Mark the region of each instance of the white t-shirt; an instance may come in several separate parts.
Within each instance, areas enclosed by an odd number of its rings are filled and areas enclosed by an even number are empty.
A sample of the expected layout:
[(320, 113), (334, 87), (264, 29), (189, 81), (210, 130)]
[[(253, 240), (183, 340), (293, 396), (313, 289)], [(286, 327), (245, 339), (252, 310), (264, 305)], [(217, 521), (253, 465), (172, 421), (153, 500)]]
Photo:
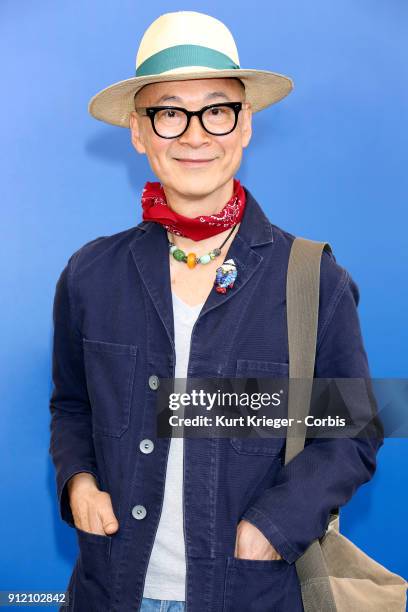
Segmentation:
[[(148, 566), (145, 582), (143, 596), (149, 598), (157, 599), (185, 601), (186, 566), (183, 515), (183, 466), (184, 438), (171, 438), (167, 466), (163, 506), (153, 547)], [(175, 378), (186, 378), (188, 365), (192, 329), (204, 303), (193, 306), (189, 306), (172, 292), (175, 340), (176, 363), (175, 368)], [(175, 380), (174, 392), (183, 392), (184, 383)]]

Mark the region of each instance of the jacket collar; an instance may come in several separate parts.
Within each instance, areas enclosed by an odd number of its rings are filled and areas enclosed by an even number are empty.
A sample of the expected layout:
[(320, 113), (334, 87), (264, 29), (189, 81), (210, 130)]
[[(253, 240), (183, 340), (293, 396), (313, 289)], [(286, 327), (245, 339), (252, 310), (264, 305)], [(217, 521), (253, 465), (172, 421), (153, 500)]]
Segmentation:
[[(174, 331), (173, 310), (170, 278), (169, 251), (166, 230), (160, 223), (143, 221), (135, 227), (138, 231), (128, 244), (142, 280), (166, 330), (174, 350)], [(221, 294), (212, 289), (200, 313), (199, 318), (228, 300), (233, 299), (250, 280), (261, 264), (263, 257), (254, 247), (272, 243), (274, 239), (272, 225), (258, 203), (248, 189), (244, 187), (246, 194), (246, 205), (240, 226), (224, 258), (220, 257), (220, 264), (225, 260), (232, 258), (236, 265), (238, 274), (233, 289), (227, 289), (226, 294)]]

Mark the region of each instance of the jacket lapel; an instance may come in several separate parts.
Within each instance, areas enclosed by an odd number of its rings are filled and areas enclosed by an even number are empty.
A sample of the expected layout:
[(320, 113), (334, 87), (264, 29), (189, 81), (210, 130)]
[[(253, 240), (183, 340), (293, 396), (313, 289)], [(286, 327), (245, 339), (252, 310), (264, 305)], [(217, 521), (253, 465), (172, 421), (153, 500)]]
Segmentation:
[(174, 331), (173, 312), (170, 277), (169, 252), (166, 230), (161, 224), (154, 222), (143, 222), (136, 227), (141, 230), (130, 242), (130, 248), (141, 278), (165, 328), (171, 343), (174, 349)]

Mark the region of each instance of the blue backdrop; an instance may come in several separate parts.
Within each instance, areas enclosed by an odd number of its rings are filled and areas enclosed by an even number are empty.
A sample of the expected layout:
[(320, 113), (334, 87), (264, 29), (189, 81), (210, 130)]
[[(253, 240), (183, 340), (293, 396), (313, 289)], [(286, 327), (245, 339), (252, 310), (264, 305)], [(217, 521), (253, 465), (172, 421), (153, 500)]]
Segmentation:
[[(2, 0), (0, 11), (0, 54), (2, 58), (1, 133), (2, 149), (2, 228), (0, 244), (3, 286), (1, 305), (2, 341), (0, 345), (2, 416), (0, 447), (2, 551), (0, 589), (65, 590), (76, 555), (75, 532), (60, 520), (56, 503), (54, 473), (48, 453), (51, 380), (52, 306), (56, 281), (69, 256), (86, 241), (126, 229), (141, 221), (140, 196), (145, 180), (155, 180), (145, 159), (132, 148), (128, 130), (96, 121), (86, 112), (89, 97), (113, 82), (134, 76), (137, 45), (146, 27), (162, 13), (175, 10), (199, 10), (219, 18), (229, 26), (237, 42), (242, 67), (268, 69), (292, 76), (296, 86), (290, 97), (254, 116), (254, 134), (237, 177), (251, 190), (273, 222), (294, 234), (331, 243), (338, 262), (348, 269), (361, 290), (360, 318), (373, 377), (407, 377), (408, 312), (407, 268), (407, 182), (406, 163), (408, 84), (406, 79), (408, 6), (405, 0), (258, 1), (253, 12), (247, 2), (190, 1), (186, 3), (87, 0), (20, 2)], [(342, 513), (342, 531), (386, 567), (408, 577), (406, 546), (407, 539), (406, 506), (407, 440), (388, 440), (380, 451), (378, 470), (372, 482), (361, 487)]]

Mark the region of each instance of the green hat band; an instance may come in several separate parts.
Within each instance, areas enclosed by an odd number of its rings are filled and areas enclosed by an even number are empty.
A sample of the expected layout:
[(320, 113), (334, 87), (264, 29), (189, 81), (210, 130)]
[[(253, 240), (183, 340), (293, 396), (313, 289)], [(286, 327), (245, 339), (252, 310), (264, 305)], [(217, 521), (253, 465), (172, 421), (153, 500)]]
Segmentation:
[(202, 46), (196, 45), (176, 45), (163, 50), (151, 56), (139, 65), (136, 71), (136, 77), (158, 74), (175, 68), (191, 66), (203, 66), (215, 69), (238, 69), (241, 67), (234, 63), (230, 57), (216, 50)]

